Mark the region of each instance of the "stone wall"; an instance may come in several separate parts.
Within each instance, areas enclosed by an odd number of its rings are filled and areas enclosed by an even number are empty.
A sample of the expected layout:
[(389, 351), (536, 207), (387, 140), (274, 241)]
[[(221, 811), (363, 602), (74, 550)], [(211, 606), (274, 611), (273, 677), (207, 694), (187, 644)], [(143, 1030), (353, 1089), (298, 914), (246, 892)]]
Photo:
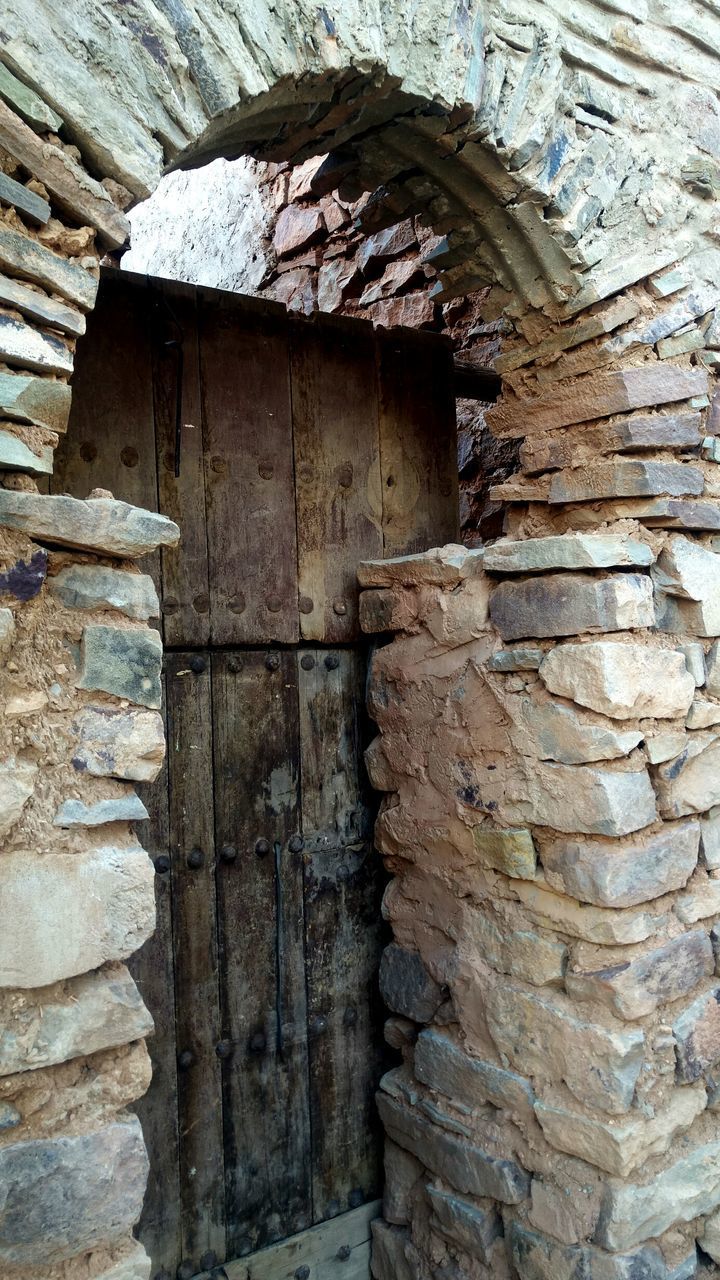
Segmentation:
[(718, 411), (712, 385), (718, 360), (720, 110), (716, 94), (720, 24), (713, 5), (643, 0), (503, 0), (491, 9), (468, 0), (334, 0), (321, 7), (298, 0), (239, 8), (226, 0), (87, 0), (61, 9), (49, 0), (6, 0), (0, 25), (0, 443), (2, 552), (4, 867), (0, 967), (3, 997), (0, 1261), (9, 1280), (147, 1280), (150, 1264), (130, 1235), (146, 1176), (141, 1136), (125, 1105), (145, 1087), (147, 1019), (121, 963), (152, 929), (152, 871), (128, 824), (139, 811), (128, 784), (159, 769), (158, 645), (145, 621), (156, 605), (128, 559), (178, 535), (173, 525), (97, 494), (81, 503), (37, 492), (67, 418), (73, 347), (95, 296), (98, 254), (125, 244), (123, 205), (151, 191), (163, 168), (249, 152), (273, 164), (327, 153), (332, 185), (380, 192), (372, 234), (414, 217), (438, 235), (436, 303), (485, 287), (484, 319), (502, 326), (504, 397), (489, 419), (498, 439), (521, 442), (518, 472), (493, 493), (507, 511), (503, 543), (431, 563), (435, 582), (368, 569), (365, 623), (403, 633), (377, 656), (371, 704), (385, 736), (370, 755), (372, 777), (389, 794), (377, 838), (396, 875), (386, 905), (397, 936), (380, 975), (406, 1065), (388, 1079), (379, 1103), (389, 1132), (386, 1225), (377, 1231), (374, 1267), (381, 1280), (476, 1280), (514, 1270), (520, 1280), (683, 1280), (720, 1252), (715, 1000), (717, 767)]

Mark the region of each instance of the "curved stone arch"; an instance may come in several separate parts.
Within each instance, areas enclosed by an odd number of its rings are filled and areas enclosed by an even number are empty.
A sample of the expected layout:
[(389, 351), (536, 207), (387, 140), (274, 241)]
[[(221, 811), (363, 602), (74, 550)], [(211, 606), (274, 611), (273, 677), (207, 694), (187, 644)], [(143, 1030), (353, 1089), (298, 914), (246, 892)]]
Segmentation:
[[(659, 349), (658, 344), (713, 312), (720, 280), (712, 197), (720, 185), (720, 113), (714, 91), (720, 30), (716, 7), (651, 0), (503, 1), (493, 8), (462, 0), (256, 4), (251, 19), (232, 0), (82, 0), (59, 14), (49, 0), (8, 0), (0, 28), (1, 60), (58, 112), (92, 179), (113, 179), (139, 200), (152, 190), (164, 168), (202, 164), (220, 154), (297, 160), (330, 150), (365, 189), (384, 187), (389, 213), (420, 212), (447, 240), (439, 257), (441, 299), (490, 283), (489, 310), (507, 314), (519, 330), (500, 358), (507, 389), (492, 424), (500, 435), (522, 436), (535, 421), (520, 475), (496, 495), (509, 504), (508, 528), (522, 546), (498, 551), (487, 575), (451, 561), (444, 583), (473, 581), (474, 607), (490, 647), (523, 639), (513, 612), (538, 613), (541, 594), (559, 610), (571, 569), (590, 638), (598, 630), (637, 632), (680, 690), (672, 708), (691, 695), (676, 654), (678, 638), (713, 636), (704, 602), (683, 595), (684, 554), (713, 555), (704, 533), (720, 525), (710, 460), (671, 462), (673, 493), (704, 499), (690, 509), (665, 497), (667, 450), (699, 447), (705, 433), (712, 362), (691, 368), (691, 349)], [(626, 770), (549, 757), (546, 739), (521, 780), (529, 795), (534, 774), (572, 810), (574, 789), (583, 789), (580, 875), (571, 854), (552, 848), (555, 880), (537, 886), (533, 832), (559, 828), (559, 811), (520, 794), (510, 806), (502, 796), (499, 829), (522, 825), (522, 838), (508, 850), (484, 813), (476, 854), (516, 909), (512, 880), (528, 883), (521, 906), (553, 944), (544, 955), (555, 985), (538, 1015), (541, 1024), (563, 1028), (574, 1000), (604, 1005), (597, 1027), (614, 1017), (648, 1017), (642, 964), (630, 995), (591, 972), (567, 980), (552, 964), (578, 926), (577, 903), (593, 908), (590, 943), (636, 944), (646, 925), (617, 912), (591, 866), (595, 846), (627, 852), (626, 809), (635, 807), (663, 851), (664, 821), (704, 811), (669, 769), (652, 788), (644, 756)], [(660, 1277), (693, 1274), (664, 1264), (645, 1237), (659, 1225), (653, 1218), (626, 1229), (634, 1190), (614, 1183), (606, 1193), (603, 1224), (564, 1252), (530, 1229), (521, 1203), (513, 1222), (515, 1263), (524, 1280), (534, 1265), (591, 1271), (618, 1252), (626, 1274), (637, 1256)], [(569, 1084), (590, 1134), (602, 1134), (600, 1170), (624, 1178), (643, 1150), (670, 1160), (661, 1143), (695, 1124), (720, 1152), (715, 1121), (701, 1112), (690, 1024), (680, 1092), (665, 1131), (642, 1128), (647, 1115), (634, 1114), (628, 1149), (617, 1147), (598, 1096), (562, 1061), (552, 1085)], [(143, 1174), (141, 1145), (122, 1123), (107, 1128), (100, 1151), (89, 1150), (78, 1137), (69, 1172), (78, 1184), (109, 1159), (127, 1167), (129, 1200)], [(701, 887), (670, 906), (677, 954), (707, 984), (712, 959), (703, 910)], [(426, 837), (412, 825), (415, 796), (387, 762), (375, 777), (403, 799), (387, 812), (379, 836), (387, 853), (405, 856)], [(640, 530), (640, 543), (614, 545), (583, 544), (574, 565), (552, 535), (626, 521)], [(114, 921), (121, 939), (108, 936), (73, 965), (114, 964), (140, 942), (148, 921)], [(688, 526), (695, 531), (662, 551), (663, 615), (654, 605), (648, 559), (660, 554), (652, 539)], [(388, 902), (399, 942), (423, 955), (423, 925), (403, 917), (400, 890)], [(568, 1147), (567, 1123), (545, 1109), (549, 1148), (586, 1160), (593, 1146)], [(525, 713), (501, 663), (492, 684), (509, 719)], [(96, 1274), (110, 1280), (145, 1277), (143, 1258), (127, 1255)], [(499, 1078), (493, 1063), (495, 1098), (527, 1101), (526, 1080)], [(675, 1224), (672, 1164), (660, 1194), (663, 1198), (662, 1233)], [(103, 243), (118, 243), (98, 204), (72, 220), (95, 222)], [(390, 1232), (377, 1248), (401, 1274), (397, 1237)], [(626, 429), (651, 462), (623, 462)], [(495, 1199), (526, 1186), (523, 1174), (508, 1171)], [(571, 628), (540, 633), (543, 654), (552, 652)], [(624, 1061), (618, 1066), (616, 1112), (627, 1103)], [(673, 283), (651, 278), (683, 258), (684, 270)], [(519, 1067), (524, 1047), (507, 1033), (507, 1056)], [(691, 871), (694, 832), (684, 834), (683, 867)], [(638, 1066), (638, 1031), (631, 1029), (626, 1057)], [(404, 1133), (396, 1099), (389, 1109), (395, 1139)], [(661, 410), (640, 425), (626, 417), (631, 409)], [(143, 1012), (134, 1007), (133, 1039), (148, 1031)], [(437, 760), (452, 753), (451, 735), (434, 744)], [(107, 857), (113, 875), (128, 874), (123, 859)], [(578, 423), (593, 433), (591, 450), (577, 436)], [(619, 295), (610, 320), (597, 304)], [(147, 885), (138, 869), (137, 897), (147, 905)], [(671, 894), (679, 889), (676, 867), (663, 884)], [(492, 590), (494, 631), (482, 611)], [(712, 714), (700, 697), (694, 725)], [(469, 839), (451, 808), (448, 827)], [(437, 566), (430, 560), (427, 587), (437, 588)], [(439, 767), (436, 804), (456, 802), (442, 793)], [(88, 1045), (76, 1042), (67, 1057), (80, 1057)], [(664, 324), (676, 305), (687, 317)], [(61, 1250), (56, 1275), (69, 1276)], [(521, 661), (545, 662), (536, 649)], [(64, 979), (49, 966), (42, 980)], [(18, 1186), (27, 1171), (17, 1156)], [(89, 1230), (88, 1248), (104, 1243)], [(687, 1163), (682, 1176), (701, 1176)], [(50, 540), (51, 522), (37, 536)]]

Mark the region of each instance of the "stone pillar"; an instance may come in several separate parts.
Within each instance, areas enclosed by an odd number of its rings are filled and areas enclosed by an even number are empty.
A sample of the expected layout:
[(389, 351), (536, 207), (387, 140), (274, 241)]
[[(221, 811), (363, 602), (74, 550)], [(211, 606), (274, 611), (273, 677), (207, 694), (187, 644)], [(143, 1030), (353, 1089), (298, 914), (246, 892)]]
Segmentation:
[(383, 1080), (377, 1102), (387, 1132), (385, 1222), (376, 1226), (373, 1273), (379, 1280), (685, 1280), (720, 1258), (720, 984), (716, 972), (720, 911), (720, 476), (711, 383), (720, 345), (713, 290), (694, 287), (676, 267), (553, 325), (538, 314), (522, 318), (498, 362), (506, 389), (490, 420), (497, 437), (522, 439), (520, 472), (495, 493), (508, 504), (505, 537), (482, 550), (450, 547), (421, 556), (360, 566), (361, 614), (368, 631), (397, 633), (374, 657), (368, 699), (381, 733), (367, 753), (372, 782), (386, 794), (376, 839), (392, 874), (384, 907), (395, 937), (382, 960), (381, 989), (391, 1012), (386, 1035), (403, 1059)]

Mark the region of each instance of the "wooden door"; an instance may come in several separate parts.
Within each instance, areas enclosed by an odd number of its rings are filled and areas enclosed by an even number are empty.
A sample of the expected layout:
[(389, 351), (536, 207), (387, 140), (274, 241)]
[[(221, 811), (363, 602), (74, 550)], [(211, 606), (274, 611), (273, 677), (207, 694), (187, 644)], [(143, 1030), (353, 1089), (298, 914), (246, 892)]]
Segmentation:
[(52, 488), (84, 497), (96, 485), (179, 520), (182, 544), (146, 561), (161, 596), (168, 754), (162, 778), (142, 791), (152, 819), (140, 833), (157, 867), (158, 930), (130, 965), (155, 1019), (153, 1086), (139, 1105), (152, 1169), (140, 1229), (157, 1280), (216, 1272), (239, 1278), (293, 1274), (309, 1256), (334, 1277), (339, 1238), (346, 1280), (366, 1275), (369, 1208), (381, 1190), (381, 1142), (372, 1097), (386, 1063), (376, 973), (383, 940), (380, 906), (384, 875), (372, 847), (374, 807), (362, 764), (369, 733), (364, 706), (366, 645), (359, 631), (355, 569), (359, 559), (394, 555), (457, 539), (457, 485), (451, 351), (441, 338), (324, 316), (306, 320), (260, 300), (112, 271), (103, 273), (98, 304), (78, 349), (72, 419), (59, 458)]

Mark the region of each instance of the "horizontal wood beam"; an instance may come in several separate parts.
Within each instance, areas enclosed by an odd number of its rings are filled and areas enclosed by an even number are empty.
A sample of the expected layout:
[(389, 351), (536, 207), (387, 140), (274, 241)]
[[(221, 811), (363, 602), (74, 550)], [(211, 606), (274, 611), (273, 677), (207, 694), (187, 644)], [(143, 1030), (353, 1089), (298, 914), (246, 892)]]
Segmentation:
[(499, 398), (501, 387), (501, 378), (491, 367), (479, 368), (457, 359), (454, 362), (454, 386), (456, 398), (474, 399), (489, 403), (494, 402)]

